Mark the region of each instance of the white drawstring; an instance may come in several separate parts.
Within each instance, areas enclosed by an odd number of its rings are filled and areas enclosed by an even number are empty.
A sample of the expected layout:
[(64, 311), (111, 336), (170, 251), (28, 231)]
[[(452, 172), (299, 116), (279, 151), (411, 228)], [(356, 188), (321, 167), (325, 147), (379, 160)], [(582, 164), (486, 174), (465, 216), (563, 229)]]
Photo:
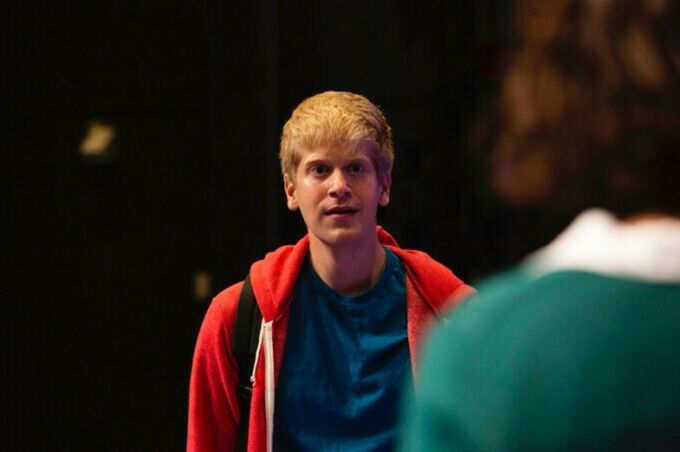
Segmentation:
[(264, 387), (266, 428), (267, 436), (267, 452), (273, 452), (273, 446), (274, 410), (275, 397), (274, 399), (275, 389), (273, 341), (272, 334), (272, 321), (266, 323), (263, 319), (261, 326), (252, 374), (250, 379), (254, 388), (257, 381), (255, 377), (261, 349), (264, 342), (265, 350), (264, 349), (265, 364), (265, 389)]
[(272, 452), (273, 448), (274, 413), (275, 397), (274, 360), (272, 330), (272, 322), (263, 323), (265, 348), (265, 408), (266, 420), (267, 442), (267, 451)]
[(256, 350), (254, 363), (252, 369), (252, 373), (250, 378), (253, 388), (255, 385), (255, 378), (257, 366), (259, 360), (260, 352), (263, 340), (264, 326), (265, 323), (264, 320), (261, 322), (261, 326), (258, 341), (258, 345)]

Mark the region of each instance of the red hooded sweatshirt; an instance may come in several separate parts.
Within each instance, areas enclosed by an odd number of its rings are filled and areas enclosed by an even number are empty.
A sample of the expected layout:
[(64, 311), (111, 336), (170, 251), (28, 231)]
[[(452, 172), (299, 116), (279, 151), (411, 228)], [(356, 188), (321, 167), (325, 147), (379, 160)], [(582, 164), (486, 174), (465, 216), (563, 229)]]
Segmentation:
[[(242, 281), (228, 288), (217, 295), (209, 307), (199, 333), (194, 354), (190, 386), (187, 452), (234, 451), (237, 428), (240, 417), (237, 389), (239, 376), (232, 348), (233, 330)], [(259, 346), (255, 364), (248, 439), (248, 451), (272, 451), (272, 445), (275, 387), (281, 365), (289, 316), (289, 308), (298, 274), (309, 251), (309, 239), (306, 235), (295, 245), (284, 246), (266, 255), (264, 259), (253, 264), (250, 270), (252, 288), (263, 317)], [(379, 226), (377, 232), (381, 243), (386, 246), (401, 260), (406, 274), (407, 314), (407, 330), (412, 366), (415, 370), (419, 346), (428, 326), (437, 315), (472, 293), (474, 289), (464, 283), (447, 268), (421, 251), (399, 249), (395, 239)]]

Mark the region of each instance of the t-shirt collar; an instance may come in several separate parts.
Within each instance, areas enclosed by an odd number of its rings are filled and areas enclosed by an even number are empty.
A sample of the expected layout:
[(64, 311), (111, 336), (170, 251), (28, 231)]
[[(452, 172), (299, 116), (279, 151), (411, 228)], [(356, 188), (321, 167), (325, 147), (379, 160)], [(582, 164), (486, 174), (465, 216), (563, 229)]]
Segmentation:
[(526, 259), (525, 264), (531, 271), (542, 274), (560, 270), (579, 270), (609, 275), (662, 283), (680, 283), (680, 219), (668, 216), (630, 223), (620, 221), (610, 213), (601, 209), (589, 209), (578, 216), (571, 225), (550, 244), (534, 253)]

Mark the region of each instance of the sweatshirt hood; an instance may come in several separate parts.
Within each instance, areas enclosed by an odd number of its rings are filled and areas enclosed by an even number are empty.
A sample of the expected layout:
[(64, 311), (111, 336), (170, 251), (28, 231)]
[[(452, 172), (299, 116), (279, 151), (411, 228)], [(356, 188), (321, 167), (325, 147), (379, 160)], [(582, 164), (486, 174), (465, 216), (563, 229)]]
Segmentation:
[(298, 275), (309, 250), (309, 236), (307, 234), (294, 245), (283, 246), (265, 255), (264, 259), (254, 262), (250, 269), (250, 276), (254, 294), (265, 321), (277, 320), (281, 313), (285, 312), (291, 298)]
[[(265, 255), (264, 259), (256, 262), (251, 266), (250, 275), (255, 296), (265, 321), (278, 320), (281, 315), (286, 312), (292, 297), (295, 285), (304, 260), (309, 252), (309, 236), (306, 235), (294, 245), (287, 245)], [(415, 288), (426, 302), (435, 310), (437, 301), (451, 297), (456, 298), (468, 295), (475, 290), (466, 285), (445, 266), (437, 262), (424, 252), (399, 248), (397, 241), (379, 225), (376, 230), (379, 241), (397, 255), (402, 262), (409, 277)]]

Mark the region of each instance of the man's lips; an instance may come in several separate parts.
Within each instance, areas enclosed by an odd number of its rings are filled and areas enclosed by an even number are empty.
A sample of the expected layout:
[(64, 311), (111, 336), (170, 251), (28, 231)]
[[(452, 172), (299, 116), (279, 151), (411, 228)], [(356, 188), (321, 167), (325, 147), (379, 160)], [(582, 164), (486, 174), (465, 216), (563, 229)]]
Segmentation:
[(337, 207), (330, 208), (324, 211), (324, 215), (350, 215), (355, 213), (359, 210), (358, 209), (353, 207), (342, 206), (342, 207), (339, 206)]

